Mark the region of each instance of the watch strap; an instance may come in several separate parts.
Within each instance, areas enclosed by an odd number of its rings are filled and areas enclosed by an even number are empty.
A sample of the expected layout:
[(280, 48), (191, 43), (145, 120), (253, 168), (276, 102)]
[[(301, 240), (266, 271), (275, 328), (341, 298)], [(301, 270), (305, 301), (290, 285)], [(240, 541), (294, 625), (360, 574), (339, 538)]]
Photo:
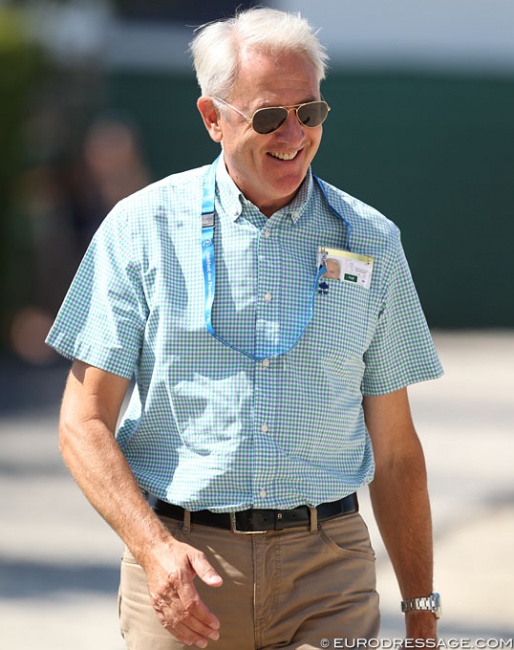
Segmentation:
[(401, 601), (401, 611), (404, 613), (415, 611), (430, 611), (436, 618), (440, 618), (441, 614), (441, 601), (439, 593), (434, 592), (428, 596), (424, 597), (406, 599)]

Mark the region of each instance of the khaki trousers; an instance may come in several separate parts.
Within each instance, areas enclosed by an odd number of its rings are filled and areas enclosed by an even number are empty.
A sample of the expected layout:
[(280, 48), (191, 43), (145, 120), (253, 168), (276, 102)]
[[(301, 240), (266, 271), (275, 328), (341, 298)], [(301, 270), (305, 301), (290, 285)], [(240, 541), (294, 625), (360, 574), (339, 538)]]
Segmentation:
[[(297, 528), (256, 535), (241, 535), (228, 531), (193, 524), (189, 531), (172, 519), (162, 518), (165, 524), (176, 538), (200, 549), (224, 580), (223, 586), (214, 590), (197, 578), (195, 585), (205, 603), (220, 620), (220, 640), (209, 643), (209, 647), (218, 650), (317, 650), (321, 647), (334, 647), (334, 639), (377, 639), (379, 628), (378, 596), (376, 591), (375, 560), (366, 525), (358, 513), (322, 522), (315, 531)], [(128, 650), (184, 650), (189, 647), (179, 642), (162, 627), (149, 601), (147, 584), (144, 572), (126, 549), (122, 560), (119, 605), (121, 630)]]

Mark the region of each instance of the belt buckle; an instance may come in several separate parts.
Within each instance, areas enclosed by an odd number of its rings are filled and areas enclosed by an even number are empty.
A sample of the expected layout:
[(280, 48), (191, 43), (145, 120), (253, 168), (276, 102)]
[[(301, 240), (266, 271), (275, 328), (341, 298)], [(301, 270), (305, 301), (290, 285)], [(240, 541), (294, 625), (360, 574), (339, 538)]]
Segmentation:
[(254, 535), (265, 534), (269, 531), (265, 530), (242, 531), (237, 528), (236, 512), (230, 512), (230, 517), (231, 531), (236, 534), (241, 535)]

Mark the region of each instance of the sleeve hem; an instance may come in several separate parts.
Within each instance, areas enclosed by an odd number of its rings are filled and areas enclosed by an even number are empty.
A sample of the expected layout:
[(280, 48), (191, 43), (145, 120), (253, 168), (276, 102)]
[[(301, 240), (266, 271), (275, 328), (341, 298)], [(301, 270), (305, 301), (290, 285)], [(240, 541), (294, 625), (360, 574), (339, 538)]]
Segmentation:
[(67, 345), (65, 341), (55, 342), (51, 340), (47, 339), (47, 344), (63, 357), (72, 361), (77, 360), (110, 373), (126, 379), (131, 380), (134, 375), (134, 370), (132, 365), (126, 358), (126, 351), (123, 359), (118, 358), (114, 350), (102, 350), (83, 345)]
[(390, 383), (385, 386), (381, 387), (380, 386), (367, 388), (367, 389), (363, 387), (362, 392), (363, 396), (369, 397), (385, 395), (421, 382), (435, 380), (441, 378), (444, 374), (442, 367), (429, 370), (425, 373), (409, 377), (399, 378), (395, 381)]

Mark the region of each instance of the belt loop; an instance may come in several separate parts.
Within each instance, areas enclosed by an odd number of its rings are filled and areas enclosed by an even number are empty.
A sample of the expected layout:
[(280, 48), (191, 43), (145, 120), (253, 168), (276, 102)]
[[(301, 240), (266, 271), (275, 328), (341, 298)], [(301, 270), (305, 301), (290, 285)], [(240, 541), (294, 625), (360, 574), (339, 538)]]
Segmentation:
[(312, 532), (316, 532), (318, 527), (318, 513), (316, 508), (312, 507), (309, 506), (310, 516), (310, 531)]
[(185, 534), (189, 534), (191, 530), (191, 512), (185, 509), (184, 510), (184, 515), (182, 525), (182, 530)]

